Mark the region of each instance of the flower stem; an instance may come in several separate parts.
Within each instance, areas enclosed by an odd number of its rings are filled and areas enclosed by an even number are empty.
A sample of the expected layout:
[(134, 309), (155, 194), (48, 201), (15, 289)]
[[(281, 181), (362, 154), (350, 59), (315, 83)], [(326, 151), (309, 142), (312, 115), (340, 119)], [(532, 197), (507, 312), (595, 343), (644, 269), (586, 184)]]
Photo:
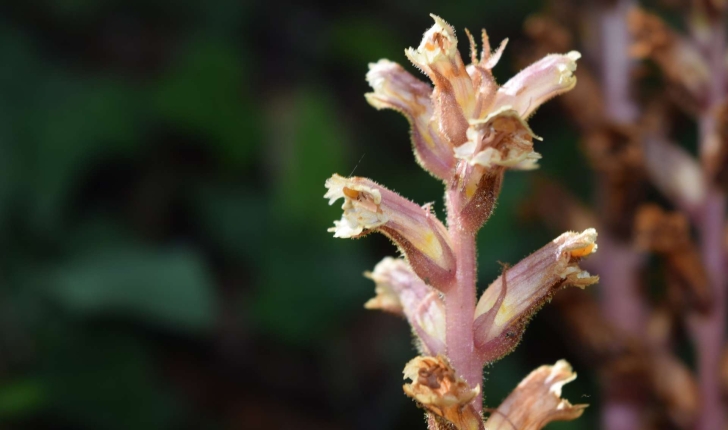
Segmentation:
[[(701, 408), (697, 430), (703, 430), (724, 428), (725, 416), (722, 407), (720, 377), (720, 362), (725, 336), (726, 304), (726, 279), (728, 271), (725, 265), (726, 257), (723, 241), (724, 221), (726, 217), (726, 196), (712, 184), (712, 180), (707, 178), (709, 191), (704, 202), (698, 228), (703, 261), (709, 278), (713, 306), (707, 316), (696, 316), (692, 329), (698, 353), (698, 375), (701, 399)], [(723, 99), (725, 91), (725, 83), (723, 62), (726, 43), (725, 16), (721, 16), (713, 22), (708, 53), (711, 69), (711, 85), (708, 101), (699, 118), (699, 128), (701, 151), (705, 161), (708, 148), (708, 140), (717, 126), (714, 109)]]
[[(635, 0), (620, 0), (600, 11), (599, 26), (601, 35), (600, 56), (603, 92), (607, 119), (615, 123), (624, 124), (634, 123), (640, 113), (630, 96), (630, 77), (632, 66), (632, 60), (628, 53), (631, 41), (627, 25), (627, 13), (635, 4)], [(638, 290), (638, 272), (640, 263), (638, 256), (629, 245), (617, 239), (613, 233), (606, 231), (603, 235), (599, 258), (601, 262), (602, 308), (605, 315), (612, 324), (637, 339), (642, 338), (642, 331), (646, 318), (644, 305)], [(602, 427), (607, 430), (635, 430), (642, 427), (642, 406), (637, 392), (636, 396), (628, 395), (633, 391), (628, 378), (619, 377), (605, 383), (603, 390), (605, 399), (602, 409)], [(605, 178), (600, 179), (599, 191), (603, 194), (608, 185)], [(614, 208), (604, 208), (604, 212)]]
[[(482, 365), (475, 354), (473, 325), (476, 303), (476, 280), (477, 276), (476, 237), (475, 233), (465, 228), (461, 218), (460, 193), (456, 188), (452, 188), (447, 191), (446, 202), (448, 213), (448, 226), (450, 237), (456, 260), (456, 284), (445, 296), (446, 314), (446, 340), (448, 357), (452, 365), (471, 386), (482, 385)], [(482, 412), (482, 394), (477, 397), (473, 403), (478, 412)]]

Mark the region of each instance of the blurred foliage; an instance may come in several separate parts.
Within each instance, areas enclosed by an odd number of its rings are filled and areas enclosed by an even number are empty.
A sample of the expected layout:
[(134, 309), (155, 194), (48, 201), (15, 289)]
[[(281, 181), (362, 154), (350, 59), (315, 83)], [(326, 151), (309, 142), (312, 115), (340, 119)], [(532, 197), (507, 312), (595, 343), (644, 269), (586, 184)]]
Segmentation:
[[(508, 55), (518, 46), (523, 19), (540, 8), (540, 1), (382, 2), (327, 5), (322, 2), (138, 1), (5, 2), (0, 8), (0, 176), (0, 244), (0, 427), (14, 429), (113, 429), (422, 428), (421, 413), (400, 393), (401, 368), (415, 354), (405, 323), (393, 317), (364, 311), (362, 305), (374, 289), (361, 273), (395, 250), (383, 237), (373, 237), (354, 243), (334, 239), (325, 230), (341, 212), (322, 200), (324, 180), (333, 173), (367, 175), (419, 202), (435, 201), (441, 215), (441, 186), (416, 166), (409, 148), (407, 122), (392, 112), (377, 112), (364, 102), (366, 64), (383, 57), (406, 64), (402, 49), (417, 44), (432, 11), (445, 17), (459, 29), (487, 27), (492, 40), (516, 40), (496, 72), (502, 80), (513, 73)], [(529, 173), (509, 173), (496, 214), (479, 237), (482, 286), (499, 274), (499, 261), (514, 263), (554, 236), (517, 215), (532, 189)], [(532, 368), (570, 355), (547, 313), (536, 318), (517, 352), (488, 369), (485, 392), (488, 405), (495, 406)], [(533, 128), (543, 137), (544, 169), (587, 198), (589, 186), (574, 136), (556, 107), (547, 107), (534, 118)], [(565, 389), (574, 402), (594, 390), (589, 375)], [(594, 410), (580, 420), (552, 428), (592, 428)]]

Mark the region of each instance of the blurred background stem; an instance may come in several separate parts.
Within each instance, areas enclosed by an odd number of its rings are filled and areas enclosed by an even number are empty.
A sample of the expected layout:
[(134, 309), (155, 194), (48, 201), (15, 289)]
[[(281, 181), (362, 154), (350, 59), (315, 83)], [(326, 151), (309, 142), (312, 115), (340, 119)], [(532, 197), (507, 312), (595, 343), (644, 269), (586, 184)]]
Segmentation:
[[(632, 60), (628, 53), (631, 40), (627, 25), (627, 13), (636, 3), (632, 0), (622, 0), (615, 2), (605, 2), (598, 12), (598, 27), (600, 31), (600, 52), (593, 56), (601, 63), (602, 92), (605, 100), (605, 115), (608, 121), (618, 125), (630, 125), (636, 120), (638, 110), (630, 97)], [(638, 273), (640, 268), (639, 255), (608, 226), (601, 230), (600, 254), (601, 302), (604, 315), (619, 330), (636, 339), (641, 339), (646, 318), (644, 303), (639, 291)], [(606, 430), (635, 430), (641, 428), (642, 408), (626, 377), (611, 378), (603, 384), (602, 428)], [(607, 207), (610, 182), (603, 173), (598, 180), (597, 198), (601, 206), (598, 212), (603, 221), (614, 208)]]
[[(726, 196), (714, 185), (713, 180), (706, 175), (708, 191), (698, 223), (698, 229), (703, 259), (709, 279), (713, 299), (711, 311), (705, 316), (696, 316), (693, 326), (693, 335), (696, 343), (698, 356), (698, 374), (701, 398), (701, 411), (697, 429), (703, 430), (724, 428), (725, 419), (721, 397), (720, 374), (720, 361), (725, 337), (726, 301), (726, 253), (723, 242), (726, 213)], [(707, 55), (711, 73), (710, 89), (706, 103), (698, 119), (699, 139), (701, 158), (704, 162), (708, 161), (707, 152), (710, 139), (716, 135), (718, 126), (716, 116), (717, 108), (722, 101), (725, 88), (724, 64), (725, 56), (726, 19), (724, 12), (711, 23)], [(709, 171), (704, 164), (704, 172)]]

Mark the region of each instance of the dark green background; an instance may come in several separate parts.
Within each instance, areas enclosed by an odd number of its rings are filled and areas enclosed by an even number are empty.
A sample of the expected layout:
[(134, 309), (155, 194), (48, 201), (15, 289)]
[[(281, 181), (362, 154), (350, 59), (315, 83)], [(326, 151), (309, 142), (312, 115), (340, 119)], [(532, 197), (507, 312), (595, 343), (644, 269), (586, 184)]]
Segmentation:
[[(0, 427), (12, 429), (424, 429), (422, 415), (402, 393), (401, 369), (415, 354), (405, 322), (392, 316), (364, 310), (362, 305), (373, 293), (373, 283), (360, 275), (396, 249), (378, 235), (357, 241), (336, 240), (326, 230), (341, 211), (325, 204), (323, 183), (332, 173), (365, 175), (420, 203), (432, 202), (442, 217), (441, 185), (418, 167), (411, 152), (406, 121), (394, 112), (377, 112), (365, 102), (367, 63), (383, 58), (406, 64), (403, 49), (418, 45), (423, 32), (431, 25), (430, 11), (441, 15), (459, 30), (487, 28), (494, 44), (508, 36), (512, 42), (495, 73), (501, 83), (514, 73), (512, 56), (528, 44), (521, 31), (525, 17), (541, 8), (541, 2), (524, 0), (436, 2), (420, 0), (328, 3), (281, 1), (5, 1), (0, 9)], [(493, 407), (533, 368), (567, 357), (581, 376), (564, 391), (573, 402), (599, 403), (591, 368), (570, 353), (568, 328), (560, 327), (548, 307), (535, 318), (516, 352), (487, 370), (484, 391), (488, 406)], [(495, 215), (479, 236), (480, 279), (483, 286), (499, 274), (499, 262), (514, 263), (559, 234), (521, 216), (537, 175), (531, 172), (509, 172)], [(542, 109), (530, 123), (543, 140), (536, 149), (544, 155), (541, 170), (588, 200), (590, 175), (577, 145), (577, 133), (556, 103)], [(554, 429), (593, 428), (598, 408), (592, 406), (578, 422), (552, 425)]]

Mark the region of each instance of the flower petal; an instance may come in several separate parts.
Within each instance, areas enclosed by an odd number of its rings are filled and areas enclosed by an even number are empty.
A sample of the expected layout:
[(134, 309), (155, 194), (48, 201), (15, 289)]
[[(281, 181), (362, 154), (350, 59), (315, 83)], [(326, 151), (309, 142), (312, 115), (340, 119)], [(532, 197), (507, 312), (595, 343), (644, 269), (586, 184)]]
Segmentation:
[(389, 237), (405, 255), (417, 275), (427, 283), (443, 291), (451, 287), (455, 274), (455, 262), (449, 241), (447, 230), (432, 212), (429, 206), (422, 207), (383, 187), (368, 179), (359, 177), (345, 178), (335, 174), (325, 184), (328, 190), (324, 197), (332, 204), (340, 198), (344, 199), (342, 219), (334, 222), (335, 226), (329, 229), (335, 237), (350, 238), (360, 237), (372, 231), (378, 231)]
[(508, 107), (504, 107), (482, 120), (472, 121), (468, 131), (468, 141), (455, 149), (455, 157), (467, 161), (458, 165), (452, 186), (457, 191), (460, 201), (457, 206), (462, 208), (461, 217), (466, 228), (475, 231), (486, 221), (492, 212), (501, 186), (505, 169), (534, 169), (540, 155), (533, 151), (533, 139), (537, 138), (515, 110)]
[(416, 275), (408, 263), (402, 259), (387, 257), (376, 265), (373, 272), (368, 272), (364, 275), (373, 280), (376, 285), (375, 290), (377, 295), (365, 304), (366, 309), (377, 309), (405, 316), (416, 334), (422, 343), (420, 348), (428, 355), (436, 355), (445, 352), (445, 317), (444, 304), (438, 292), (427, 285)]
[(414, 77), (398, 64), (387, 60), (382, 60), (369, 65), (369, 71), (366, 76), (368, 82), (374, 91), (365, 95), (368, 102), (377, 109), (387, 108), (397, 110), (407, 117), (412, 127), (412, 142), (418, 162), (427, 170), (440, 179), (446, 180), (451, 176), (455, 163), (451, 147), (440, 133), (437, 124), (433, 119), (433, 108), (431, 100), (432, 90), (430, 86)]
[[(455, 157), (467, 160), (472, 166), (477, 164), (486, 168), (490, 168), (496, 165), (510, 168), (531, 170), (537, 167), (536, 162), (541, 158), (540, 154), (533, 151), (533, 138), (540, 139), (532, 131), (517, 111), (509, 107), (503, 107), (487, 116), (484, 120), (472, 122), (468, 130), (468, 143), (456, 149)], [(469, 143), (474, 143), (471, 154), (467, 154), (465, 147)]]
[(539, 430), (552, 421), (568, 421), (578, 418), (583, 412), (587, 405), (573, 405), (565, 399), (561, 399), (562, 386), (576, 379), (576, 375), (567, 361), (559, 360), (552, 366), (542, 366), (530, 373), (502, 403), (486, 422), (486, 429), (491, 430)]
[(427, 74), (435, 85), (433, 100), (437, 121), (441, 131), (446, 137), (452, 146), (458, 146), (464, 142), (466, 137), (467, 119), (471, 117), (475, 107), (475, 101), (473, 84), (457, 48), (457, 41), (454, 30), (449, 24), (435, 15), (431, 15), (436, 22), (424, 35), (420, 45), (417, 49), (409, 48), (405, 51), (406, 56), (419, 68)]
[(508, 269), (485, 290), (477, 305), (475, 315), (475, 345), (484, 362), (492, 362), (509, 353), (519, 342), (529, 318), (560, 288), (571, 286), (583, 288), (597, 282), (599, 278), (579, 269), (578, 263), (580, 259), (596, 251), (597, 232), (593, 229), (588, 229), (581, 233), (569, 232), (563, 234), (542, 248)]
[(498, 90), (492, 110), (496, 110), (508, 105), (517, 111), (523, 118), (527, 118), (546, 101), (573, 88), (577, 82), (573, 73), (576, 69), (576, 62), (582, 55), (576, 51), (572, 51), (566, 54), (551, 54), (532, 64), (512, 78)]

